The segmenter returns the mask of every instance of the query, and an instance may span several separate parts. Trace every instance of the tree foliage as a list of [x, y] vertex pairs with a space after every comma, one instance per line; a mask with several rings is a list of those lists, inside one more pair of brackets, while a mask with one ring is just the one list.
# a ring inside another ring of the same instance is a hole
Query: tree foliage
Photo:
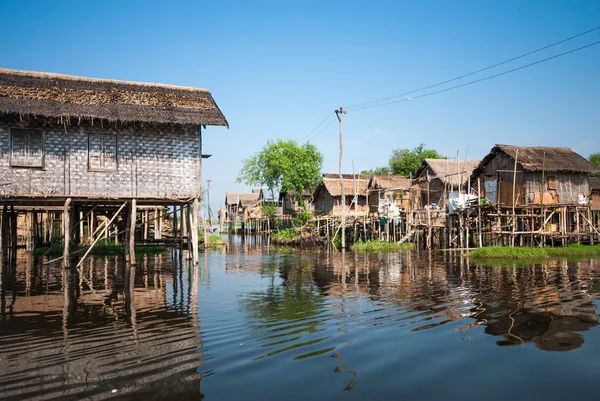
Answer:
[[[600, 153], [592, 153], [594, 154], [590, 154], [589, 159], [588, 157], [589, 161], [595, 165], [600, 168]], [[591, 174], [591, 176], [598, 177], [600, 177], [600, 173], [593, 173], [595, 174]]]
[[286, 141], [279, 139], [275, 141], [268, 141], [261, 151], [245, 160], [237, 178], [237, 182], [252, 185], [266, 186], [271, 191], [287, 192], [294, 190], [300, 196], [302, 192], [313, 187], [313, 185], [321, 179], [321, 171], [323, 156], [313, 144], [307, 142], [302, 145], [293, 140]]
[[425, 149], [425, 144], [423, 142], [412, 150], [406, 149], [397, 149], [392, 152], [389, 163], [393, 174], [398, 175], [402, 175], [408, 177], [412, 177], [416, 176], [416, 172], [424, 159], [444, 159], [445, 157], [441, 155], [435, 150]]

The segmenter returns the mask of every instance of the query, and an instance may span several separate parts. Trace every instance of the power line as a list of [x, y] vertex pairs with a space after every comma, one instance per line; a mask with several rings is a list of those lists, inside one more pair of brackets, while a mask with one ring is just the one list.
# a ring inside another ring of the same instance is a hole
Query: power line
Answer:
[[331, 121], [318, 132], [310, 138], [307, 140], [309, 141], [315, 138], [320, 134], [332, 124], [336, 121], [336, 119], [332, 119], [332, 121]]
[[[300, 142], [310, 135], [331, 117], [334, 113], [332, 111], [331, 113], [326, 116], [328, 117], [326, 117], [310, 131], [308, 133], [298, 140], [298, 142]], [[321, 130], [319, 133], [322, 132]]]
[[[544, 50], [563, 43], [600, 29], [600, 26], [588, 30], [578, 34], [551, 44], [526, 53], [478, 70], [428, 86], [415, 90], [377, 100], [357, 104], [347, 107], [347, 110], [355, 108], [359, 109], [364, 106], [408, 95], [412, 93], [420, 92], [429, 89], [467, 77], [505, 64]], [[405, 99], [402, 101], [409, 100], [411, 99]], [[384, 103], [389, 104], [396, 102]]]
[[462, 84], [417, 96], [415, 96], [411, 99], [404, 99], [378, 104], [355, 108], [354, 110], [359, 110], [383, 106], [403, 102], [420, 98], [434, 95], [477, 83], [491, 79], [533, 66], [556, 58], [600, 44], [600, 40], [587, 45], [540, 60], [506, 71]]

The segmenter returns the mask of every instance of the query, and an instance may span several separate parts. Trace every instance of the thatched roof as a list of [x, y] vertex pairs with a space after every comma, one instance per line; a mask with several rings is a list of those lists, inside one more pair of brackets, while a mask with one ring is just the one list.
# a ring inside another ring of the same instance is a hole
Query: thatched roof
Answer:
[[369, 188], [378, 188], [386, 190], [409, 190], [411, 186], [411, 180], [403, 176], [398, 176], [395, 175], [391, 176], [375, 176], [371, 177], [369, 184]]
[[589, 177], [589, 185], [590, 191], [596, 193], [600, 193], [600, 177]]
[[226, 205], [240, 205], [244, 207], [253, 206], [257, 204], [261, 199], [261, 191], [255, 192], [254, 191], [250, 193], [226, 192]]
[[473, 178], [476, 178], [487, 165], [498, 153], [503, 152], [513, 159], [517, 158], [517, 163], [523, 171], [535, 172], [544, 170], [546, 172], [562, 172], [591, 173], [600, 172], [599, 168], [569, 148], [551, 147], [524, 147], [505, 145], [495, 145], [487, 156], [484, 157], [473, 173]]
[[426, 178], [426, 169], [428, 166], [433, 173], [432, 179], [436, 178], [440, 179], [442, 183], [454, 186], [458, 186], [458, 172], [460, 172], [462, 182], [466, 182], [471, 175], [474, 169], [478, 166], [480, 162], [476, 160], [464, 160], [442, 159], [424, 159], [416, 174], [417, 178]]
[[0, 113], [8, 113], [56, 118], [97, 119], [113, 122], [139, 122], [163, 124], [183, 124], [228, 126], [228, 123], [208, 90], [171, 85], [88, 78], [58, 74], [0, 69]]
[[[362, 196], [366, 195], [368, 180], [366, 179], [343, 179], [345, 196], [354, 196], [354, 185], [356, 181], [357, 194]], [[339, 178], [335, 179], [331, 178], [324, 178], [322, 184], [322, 185], [329, 193], [332, 197], [336, 197], [341, 196], [341, 187]], [[321, 188], [321, 184], [316, 189]]]

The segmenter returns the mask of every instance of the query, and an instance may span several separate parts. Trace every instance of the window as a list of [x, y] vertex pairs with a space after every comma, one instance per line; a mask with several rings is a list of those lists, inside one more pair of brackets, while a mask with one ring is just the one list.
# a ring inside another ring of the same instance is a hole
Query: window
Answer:
[[108, 171], [117, 169], [117, 139], [115, 134], [92, 134], [91, 132], [88, 136], [88, 169], [91, 171]]
[[11, 167], [24, 167], [43, 168], [44, 157], [43, 146], [44, 139], [43, 136], [43, 132], [38, 130], [16, 129], [11, 129]]
[[548, 189], [550, 190], [554, 190], [557, 188], [557, 184], [556, 179], [555, 177], [548, 177]]

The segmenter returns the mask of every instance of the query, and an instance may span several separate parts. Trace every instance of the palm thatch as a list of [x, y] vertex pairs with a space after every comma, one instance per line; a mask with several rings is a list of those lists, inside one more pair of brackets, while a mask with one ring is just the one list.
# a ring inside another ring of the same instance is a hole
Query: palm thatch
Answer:
[[[368, 180], [366, 179], [343, 179], [344, 193], [345, 196], [352, 196], [355, 194], [355, 190], [354, 186], [356, 182], [356, 191], [357, 195], [365, 196], [367, 192]], [[336, 197], [341, 196], [341, 189], [342, 187], [339, 179], [328, 178], [324, 178], [322, 183], [324, 187], [329, 193], [332, 197]]]
[[373, 176], [370, 180], [369, 184], [369, 188], [375, 189], [392, 190], [409, 190], [411, 186], [411, 180], [403, 176]]
[[425, 178], [425, 172], [428, 166], [433, 173], [433, 177], [430, 174], [430, 178], [437, 178], [443, 183], [453, 187], [457, 187], [459, 183], [459, 176], [458, 174], [460, 171], [461, 181], [466, 182], [480, 162], [476, 160], [464, 160], [442, 159], [424, 159], [416, 174], [416, 178]]
[[495, 145], [487, 156], [483, 158], [479, 165], [474, 172], [472, 176], [476, 178], [487, 165], [498, 153], [503, 152], [513, 159], [517, 158], [517, 163], [524, 171], [533, 172], [543, 171], [551, 172], [595, 173], [600, 172], [599, 168], [569, 148], [551, 147], [525, 147], [505, 145]]
[[227, 122], [208, 90], [171, 85], [88, 78], [58, 74], [0, 69], [0, 112], [7, 113], [65, 119], [98, 119], [113, 122], [140, 122], [162, 124], [183, 124], [228, 126]]

